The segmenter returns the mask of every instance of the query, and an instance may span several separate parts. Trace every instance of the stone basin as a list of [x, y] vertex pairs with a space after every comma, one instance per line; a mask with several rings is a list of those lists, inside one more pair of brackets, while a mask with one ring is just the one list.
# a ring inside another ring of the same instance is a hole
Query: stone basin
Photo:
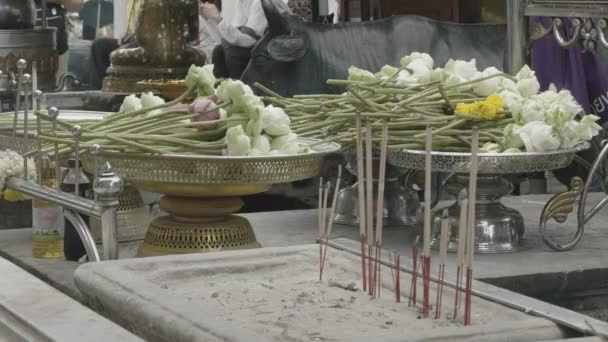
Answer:
[[[332, 248], [328, 253], [325, 277], [321, 283], [318, 279], [318, 245], [298, 246], [136, 259], [86, 264], [78, 268], [75, 274], [75, 282], [89, 305], [148, 341], [318, 341], [327, 340], [350, 341], [532, 341], [555, 340], [565, 337], [565, 330], [551, 322], [477, 297], [473, 298], [472, 327], [463, 327], [461, 320], [451, 321], [454, 293], [450, 287], [444, 288], [442, 316], [439, 320], [421, 319], [418, 309], [407, 305], [410, 280], [409, 274], [401, 272], [402, 303], [395, 303], [390, 269], [382, 268], [382, 291], [379, 299], [370, 300], [366, 293], [359, 290], [360, 258], [348, 252]], [[435, 303], [435, 282], [431, 287], [431, 304]]]

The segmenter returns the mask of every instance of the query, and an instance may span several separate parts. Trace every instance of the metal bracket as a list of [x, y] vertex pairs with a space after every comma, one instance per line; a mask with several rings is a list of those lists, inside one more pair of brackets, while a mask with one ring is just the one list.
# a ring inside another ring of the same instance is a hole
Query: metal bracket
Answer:
[[582, 179], [578, 177], [574, 177], [571, 181], [570, 186], [570, 190], [558, 194], [551, 198], [546, 204], [541, 213], [539, 226], [541, 238], [545, 244], [555, 251], [566, 251], [571, 249], [579, 242], [583, 232], [582, 227], [578, 227], [574, 239], [565, 244], [558, 243], [550, 239], [547, 235], [546, 223], [552, 219], [559, 223], [564, 223], [567, 219], [569, 214], [574, 211], [574, 206], [576, 202], [576, 199], [583, 189], [583, 183]]

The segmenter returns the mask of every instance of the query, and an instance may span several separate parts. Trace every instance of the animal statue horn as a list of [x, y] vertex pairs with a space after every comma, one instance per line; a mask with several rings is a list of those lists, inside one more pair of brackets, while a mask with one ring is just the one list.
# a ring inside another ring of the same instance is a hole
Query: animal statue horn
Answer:
[[291, 30], [290, 31], [287, 15], [282, 14], [278, 6], [283, 5], [281, 4], [278, 5], [274, 0], [262, 0], [262, 7], [266, 17], [268, 24], [269, 31], [272, 36], [283, 35], [289, 34]]

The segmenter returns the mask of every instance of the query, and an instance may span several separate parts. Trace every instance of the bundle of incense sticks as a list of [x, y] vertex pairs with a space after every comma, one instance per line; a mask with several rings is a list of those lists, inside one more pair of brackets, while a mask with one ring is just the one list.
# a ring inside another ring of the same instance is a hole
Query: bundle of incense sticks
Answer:
[[445, 265], [447, 254], [448, 245], [450, 237], [450, 229], [448, 209], [444, 209], [442, 216], [440, 236], [439, 263], [439, 270], [437, 288], [436, 308], [435, 315], [435, 319], [439, 319], [441, 317], [442, 299], [444, 283], [445, 269]]
[[432, 157], [431, 153], [432, 149], [432, 130], [430, 126], [427, 126], [426, 131], [426, 144], [425, 167], [425, 182], [424, 199], [425, 203], [424, 212], [423, 248], [423, 261], [422, 265], [423, 279], [423, 317], [428, 319], [430, 306], [429, 299], [431, 263], [430, 245], [431, 235], [431, 205], [432, 201], [431, 196], [431, 167]]
[[361, 256], [362, 278], [363, 290], [367, 292], [366, 265], [366, 257], [365, 244], [367, 239], [365, 226], [366, 224], [366, 208], [365, 204], [366, 200], [365, 191], [365, 178], [363, 162], [364, 161], [363, 154], [363, 143], [362, 130], [361, 117], [360, 113], [356, 113], [356, 144], [358, 184], [359, 224], [361, 248]]
[[[340, 187], [342, 171], [342, 166], [340, 165], [338, 169], [338, 175], [332, 199], [332, 205], [330, 213], [328, 216], [326, 215], [327, 209], [327, 199], [331, 183], [327, 182], [324, 188], [322, 178], [321, 179], [319, 191], [319, 204], [323, 206], [319, 210], [320, 223], [319, 230], [320, 264], [319, 278], [320, 282], [322, 279], [327, 253], [329, 239], [333, 225], [333, 216], [334, 218], [338, 194]], [[323, 203], [321, 203], [321, 198], [323, 198]]]
[[468, 213], [467, 189], [462, 189], [459, 194], [458, 201], [460, 207], [459, 228], [458, 235], [457, 258], [456, 287], [453, 319], [456, 319], [460, 308], [462, 286], [462, 282], [465, 258], [464, 257], [467, 241], [466, 243], [466, 238], [468, 230], [467, 227], [468, 221], [467, 217]]
[[468, 218], [467, 230], [466, 257], [467, 274], [466, 279], [465, 306], [464, 321], [465, 326], [471, 324], [472, 276], [473, 278], [473, 257], [475, 249], [476, 205], [477, 176], [478, 166], [478, 151], [479, 133], [477, 128], [473, 128], [471, 160], [469, 183]]
[[[378, 178], [378, 189], [376, 207], [376, 217], [375, 234], [376, 254], [374, 268], [374, 282], [373, 280], [374, 288], [371, 294], [373, 298], [380, 296], [380, 268], [381, 252], [383, 233], [383, 221], [384, 215], [383, 211], [384, 207], [384, 201], [386, 166], [388, 142], [388, 123], [385, 119], [383, 122], [382, 131], [380, 151], [380, 160]], [[368, 197], [368, 202], [372, 200], [373, 196]]]

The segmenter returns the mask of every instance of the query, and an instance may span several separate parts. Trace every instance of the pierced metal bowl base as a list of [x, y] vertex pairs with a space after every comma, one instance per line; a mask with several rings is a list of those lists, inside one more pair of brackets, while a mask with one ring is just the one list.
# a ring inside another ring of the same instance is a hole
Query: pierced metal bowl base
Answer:
[[255, 235], [248, 220], [239, 216], [231, 215], [219, 221], [205, 222], [180, 222], [169, 216], [163, 216], [152, 221], [144, 240], [138, 252], [138, 257], [158, 256], [165, 255], [213, 252], [225, 250], [260, 248], [260, 244], [256, 240]]
[[[509, 208], [498, 202], [484, 203], [476, 204], [475, 248], [475, 254], [493, 254], [519, 252], [528, 249], [533, 246], [524, 237], [525, 228], [523, 216], [516, 210]], [[450, 218], [451, 230], [451, 234], [450, 241], [448, 245], [448, 251], [453, 252], [457, 252], [459, 242], [458, 238], [459, 234], [459, 220], [460, 208], [458, 204], [455, 204], [448, 209]], [[435, 250], [439, 250], [439, 240], [442, 215], [441, 211], [437, 211], [433, 217], [431, 247]]]
[[[411, 226], [421, 223], [421, 217], [420, 202], [417, 193], [412, 189], [402, 189], [397, 181], [392, 182], [386, 182], [386, 186], [384, 202], [384, 214], [383, 223], [385, 227], [398, 226]], [[340, 190], [338, 197], [336, 208], [336, 212], [333, 219], [335, 223], [339, 224], [357, 226], [359, 222], [358, 187], [358, 183]], [[377, 200], [377, 191], [374, 194], [374, 205]], [[376, 184], [374, 189], [377, 190]]]

